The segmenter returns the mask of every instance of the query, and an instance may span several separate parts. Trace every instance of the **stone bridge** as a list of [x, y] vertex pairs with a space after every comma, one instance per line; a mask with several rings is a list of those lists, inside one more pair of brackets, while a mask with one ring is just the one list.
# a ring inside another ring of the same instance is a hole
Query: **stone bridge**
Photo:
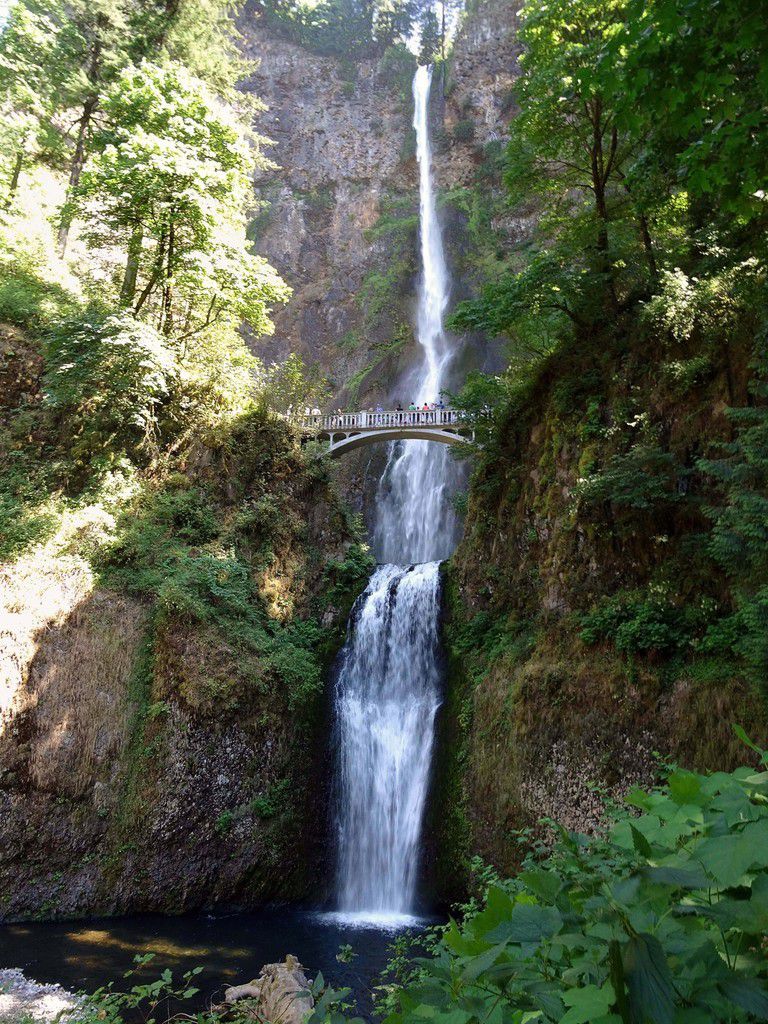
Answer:
[[449, 408], [429, 410], [394, 410], [371, 412], [342, 413], [327, 415], [309, 415], [301, 418], [300, 423], [303, 436], [307, 439], [328, 441], [330, 458], [336, 458], [353, 449], [380, 442], [411, 439], [432, 441], [447, 444], [472, 444], [474, 440], [474, 428], [462, 420], [461, 413]]

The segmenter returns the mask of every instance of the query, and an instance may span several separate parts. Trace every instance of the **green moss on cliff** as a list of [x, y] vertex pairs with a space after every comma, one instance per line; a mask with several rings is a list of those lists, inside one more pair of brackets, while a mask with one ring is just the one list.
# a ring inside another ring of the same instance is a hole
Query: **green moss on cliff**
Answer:
[[[600, 815], [591, 786], [621, 793], [631, 782], [650, 782], [656, 770], [654, 751], [697, 769], [735, 766], [743, 755], [729, 728], [734, 721], [747, 722], [762, 742], [768, 734], [768, 713], [744, 648], [744, 635], [731, 631], [735, 601], [729, 567], [713, 558], [711, 509], [722, 504], [722, 492], [701, 458], [727, 444], [737, 460], [744, 445], [734, 447], [726, 405], [747, 403], [755, 323], [746, 307], [726, 337], [694, 335], [683, 349], [672, 347], [651, 317], [578, 339], [538, 365], [511, 393], [504, 416], [480, 456], [470, 490], [465, 537], [451, 563], [446, 641], [451, 652], [445, 778], [461, 780], [452, 798], [470, 825], [470, 848], [506, 870], [514, 870], [518, 854], [514, 831], [548, 815], [572, 827], [595, 828]], [[657, 368], [676, 350], [680, 367], [660, 375]], [[754, 465], [743, 479], [757, 486]]]

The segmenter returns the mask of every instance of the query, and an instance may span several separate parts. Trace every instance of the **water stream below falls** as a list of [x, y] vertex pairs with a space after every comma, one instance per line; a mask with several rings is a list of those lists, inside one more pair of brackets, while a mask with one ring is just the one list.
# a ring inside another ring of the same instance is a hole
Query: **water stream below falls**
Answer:
[[[416, 912], [422, 826], [430, 776], [435, 717], [440, 702], [439, 633], [440, 595], [439, 560], [448, 556], [455, 545], [456, 522], [450, 497], [457, 486], [459, 471], [446, 446], [417, 441], [393, 443], [377, 491], [373, 549], [382, 561], [354, 608], [336, 682], [338, 821], [337, 914], [345, 921], [388, 926], [408, 923]], [[429, 103], [432, 69], [421, 65], [414, 76], [413, 89], [420, 190], [420, 273], [416, 332], [421, 358], [399, 386], [402, 394], [419, 405], [438, 400], [453, 353], [442, 322], [449, 298], [449, 281], [435, 199], [429, 131]]]

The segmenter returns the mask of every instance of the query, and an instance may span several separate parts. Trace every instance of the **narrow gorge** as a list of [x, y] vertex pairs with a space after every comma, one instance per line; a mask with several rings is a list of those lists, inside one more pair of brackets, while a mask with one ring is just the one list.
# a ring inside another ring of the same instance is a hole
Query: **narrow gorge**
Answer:
[[667, 0], [204, 0], [12, 0], [0, 10], [0, 1024], [50, 1024], [59, 1008], [72, 1023], [360, 1024], [751, 1024], [768, 1018], [768, 328], [765, 169], [768, 164], [766, 19], [750, 0], [705, 5]]

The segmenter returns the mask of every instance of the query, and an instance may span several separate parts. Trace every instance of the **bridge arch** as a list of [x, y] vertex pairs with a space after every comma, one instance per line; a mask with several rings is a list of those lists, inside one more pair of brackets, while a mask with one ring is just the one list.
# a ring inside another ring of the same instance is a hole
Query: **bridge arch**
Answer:
[[327, 442], [329, 446], [326, 452], [333, 460], [352, 450], [377, 443], [400, 440], [422, 440], [452, 445], [461, 444], [472, 444], [474, 440], [474, 427], [464, 421], [454, 409], [434, 409], [426, 410], [402, 410], [352, 413], [340, 413], [328, 416], [317, 414], [308, 415], [300, 422], [304, 440], [315, 440]]
[[358, 431], [360, 432], [324, 432], [316, 436], [320, 440], [327, 440], [329, 444], [328, 453], [333, 460], [352, 450], [378, 443], [399, 440], [421, 440], [452, 445], [463, 443], [472, 443], [473, 437], [469, 434], [437, 428], [424, 428], [411, 427]]

